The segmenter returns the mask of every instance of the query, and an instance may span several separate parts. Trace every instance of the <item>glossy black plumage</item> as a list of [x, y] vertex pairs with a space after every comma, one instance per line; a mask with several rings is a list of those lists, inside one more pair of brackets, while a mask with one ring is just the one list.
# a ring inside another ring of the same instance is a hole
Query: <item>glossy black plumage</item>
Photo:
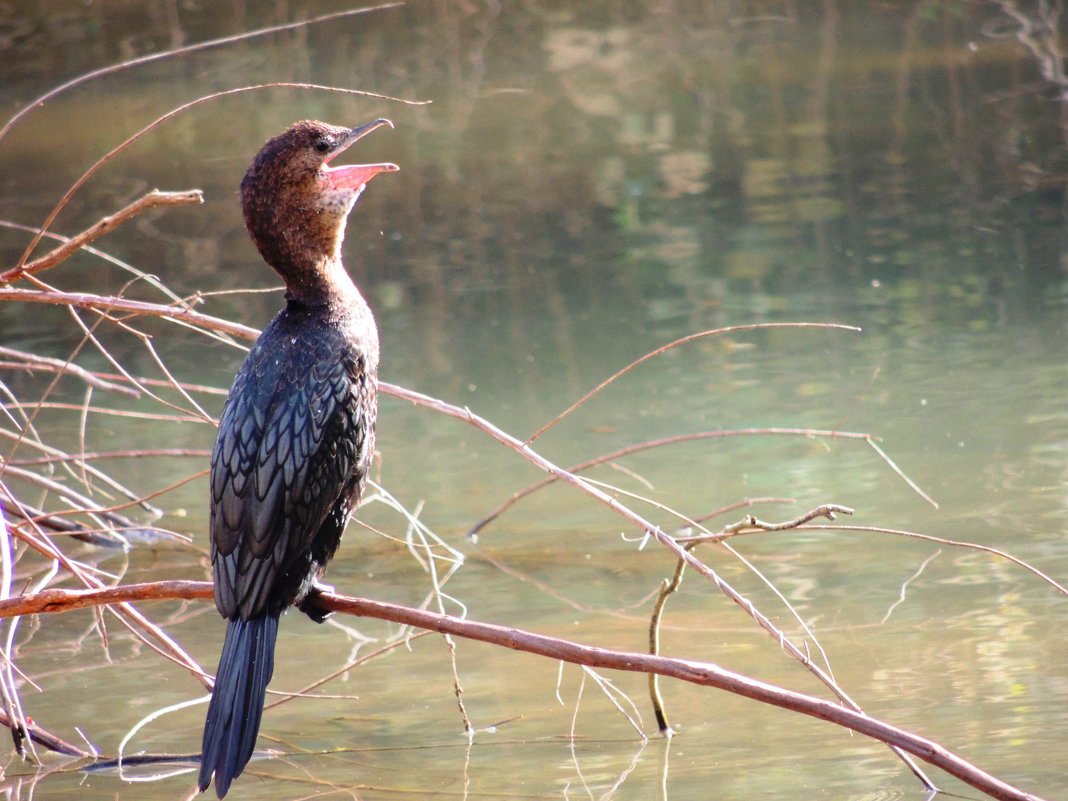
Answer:
[[240, 774], [252, 755], [262, 715], [264, 694], [273, 673], [273, 655], [279, 620], [279, 614], [267, 614], [248, 620], [237, 618], [229, 622], [217, 673], [216, 689], [213, 693], [206, 722], [199, 783], [201, 791], [205, 790], [214, 772], [216, 780], [216, 791], [219, 798], [225, 797], [233, 780]]
[[236, 379], [223, 412], [211, 470], [212, 548], [217, 606], [224, 617], [248, 619], [269, 612], [277, 613], [304, 598], [309, 582], [332, 556], [340, 538], [341, 528], [358, 498], [373, 450], [376, 386], [360, 342], [343, 323], [291, 305], [270, 324], [250, 353]]
[[287, 283], [286, 305], [259, 337], [236, 377], [223, 410], [211, 464], [211, 549], [216, 607], [229, 622], [203, 733], [199, 789], [206, 790], [214, 775], [216, 794], [221, 799], [252, 757], [273, 666], [279, 616], [293, 604], [321, 623], [325, 616], [314, 600], [314, 585], [338, 547], [345, 525], [361, 494], [373, 455], [377, 399], [378, 337], [371, 311], [339, 261], [346, 217], [367, 182], [377, 172], [397, 170], [391, 163], [330, 168], [328, 160], [366, 133], [388, 122], [377, 120], [359, 128], [346, 129], [308, 121], [298, 123], [263, 146], [241, 184], [246, 224], [258, 250]]

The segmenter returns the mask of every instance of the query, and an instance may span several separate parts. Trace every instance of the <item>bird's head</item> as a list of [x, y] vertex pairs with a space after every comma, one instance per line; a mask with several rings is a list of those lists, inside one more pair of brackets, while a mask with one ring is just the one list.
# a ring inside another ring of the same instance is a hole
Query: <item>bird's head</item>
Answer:
[[307, 271], [321, 271], [323, 264], [339, 260], [346, 218], [368, 182], [378, 173], [398, 170], [397, 164], [387, 163], [331, 166], [332, 160], [354, 143], [372, 131], [393, 123], [381, 118], [354, 128], [339, 127], [316, 121], [305, 120], [292, 125], [285, 131], [267, 142], [256, 155], [241, 184], [242, 207], [247, 228], [258, 249], [268, 263], [291, 284]]

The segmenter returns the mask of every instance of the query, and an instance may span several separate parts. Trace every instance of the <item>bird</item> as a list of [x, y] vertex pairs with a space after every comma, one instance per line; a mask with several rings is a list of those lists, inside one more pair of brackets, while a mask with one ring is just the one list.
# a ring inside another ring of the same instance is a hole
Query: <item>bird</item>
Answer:
[[235, 378], [222, 411], [210, 469], [210, 550], [216, 608], [228, 623], [204, 726], [198, 786], [203, 793], [214, 778], [216, 795], [221, 800], [251, 759], [259, 729], [267, 686], [272, 676], [279, 619], [293, 605], [319, 623], [330, 614], [316, 602], [320, 577], [339, 546], [343, 531], [364, 490], [374, 450], [378, 384], [379, 340], [373, 313], [341, 262], [341, 249], [347, 217], [367, 184], [377, 174], [400, 169], [393, 163], [333, 166], [331, 160], [369, 133], [393, 122], [380, 118], [351, 129], [312, 120], [298, 121], [263, 145], [242, 180], [240, 193], [246, 229], [261, 256], [286, 284], [285, 304], [255, 342]]

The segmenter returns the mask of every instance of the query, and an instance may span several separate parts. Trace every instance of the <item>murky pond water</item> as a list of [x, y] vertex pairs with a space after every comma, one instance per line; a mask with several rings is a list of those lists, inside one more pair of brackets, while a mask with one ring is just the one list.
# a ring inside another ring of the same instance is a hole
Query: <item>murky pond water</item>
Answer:
[[[666, 529], [745, 499], [764, 499], [709, 520], [714, 530], [750, 512], [767, 521], [787, 521], [824, 502], [855, 508], [843, 525], [920, 532], [945, 543], [859, 529], [787, 531], [738, 538], [732, 544], [789, 602], [817, 636], [839, 683], [872, 715], [937, 741], [1005, 780], [1048, 799], [1067, 796], [1068, 598], [1020, 565], [957, 542], [1004, 550], [1063, 583], [1068, 579], [1068, 243], [1065, 239], [1065, 104], [1042, 71], [1061, 57], [1033, 15], [1033, 51], [1014, 37], [1020, 25], [1000, 4], [820, 4], [424, 4], [321, 23], [139, 66], [76, 87], [27, 114], [0, 142], [1, 268], [14, 264], [28, 238], [6, 224], [39, 225], [62, 192], [100, 155], [167, 110], [209, 92], [267, 81], [308, 81], [434, 101], [418, 107], [310, 90], [270, 89], [208, 102], [165, 124], [110, 163], [80, 191], [52, 228], [68, 236], [151, 189], [204, 189], [205, 205], [141, 216], [96, 245], [158, 278], [181, 297], [208, 292], [198, 310], [262, 327], [280, 303], [276, 280], [253, 253], [242, 228], [234, 189], [259, 143], [299, 117], [354, 124], [384, 114], [397, 124], [359, 144], [357, 160], [395, 160], [403, 170], [371, 185], [349, 222], [345, 261], [375, 308], [383, 342], [382, 379], [468, 408], [523, 439], [613, 372], [672, 339], [721, 326], [800, 321], [847, 324], [863, 330], [767, 329], [700, 338], [640, 365], [538, 439], [534, 447], [561, 466], [668, 436], [774, 428], [874, 434], [899, 473], [863, 439], [770, 432], [698, 437], [620, 457], [588, 473]], [[321, 628], [291, 614], [284, 620], [272, 690], [295, 691], [338, 671], [337, 678], [267, 712], [259, 745], [284, 756], [252, 763], [234, 798], [922, 798], [922, 787], [884, 746], [830, 725], [705, 688], [662, 683], [677, 738], [640, 740], [656, 730], [642, 675], [601, 672], [610, 689], [575, 667], [458, 639], [455, 658], [467, 711], [480, 731], [468, 748], [456, 702], [449, 648], [439, 635], [424, 636], [347, 670], [403, 634], [395, 626], [351, 617]], [[611, 648], [644, 651], [653, 595], [675, 559], [600, 504], [559, 484], [526, 497], [470, 540], [470, 527], [541, 473], [473, 427], [386, 396], [379, 419], [377, 481], [466, 560], [445, 586], [447, 611]], [[342, 4], [28, 3], [0, 12], [4, 118], [64, 79], [126, 58], [343, 9]], [[154, 710], [204, 695], [199, 683], [109, 621], [106, 649], [87, 611], [22, 620], [15, 653], [26, 712], [50, 732], [113, 756], [130, 727]], [[205, 467], [214, 429], [188, 415], [189, 401], [160, 389], [181, 411], [63, 379], [33, 421], [47, 442], [70, 451], [186, 449], [192, 453], [97, 462], [140, 495], [170, 487]], [[665, 614], [662, 650], [824, 697], [827, 691], [709, 582], [689, 574]], [[431, 579], [405, 543], [408, 521], [385, 503], [370, 503], [350, 530], [328, 577], [341, 591], [416, 606], [431, 597]], [[119, 553], [66, 544], [69, 553], [125, 582], [206, 577], [206, 488], [202, 476], [154, 499], [163, 525], [193, 542]], [[195, 779], [181, 764], [153, 770], [176, 775], [138, 783], [45, 755], [45, 774], [12, 757], [4, 783], [12, 798], [189, 798]], [[63, 308], [0, 302], [0, 345], [115, 372]], [[225, 389], [243, 353], [162, 321], [135, 322], [179, 381]], [[63, 289], [161, 301], [158, 289], [84, 253], [40, 277]], [[140, 606], [210, 670], [224, 629], [209, 603]], [[782, 602], [736, 555], [707, 545], [697, 553], [799, 642], [807, 639]], [[188, 755], [199, 746], [203, 705], [172, 712], [140, 730], [126, 750]], [[103, 348], [133, 374], [165, 379], [149, 347], [118, 324], [93, 329]], [[54, 510], [56, 493], [27, 488], [10, 470], [41, 454], [4, 438], [5, 479], [29, 502]], [[5, 403], [38, 401], [53, 377], [1, 367]], [[22, 553], [14, 587], [40, 579], [48, 565]], [[221, 393], [192, 391], [208, 413], [219, 412]], [[977, 794], [930, 768], [940, 787]], [[20, 419], [13, 405], [0, 424], [10, 432]], [[121, 500], [94, 479], [100, 503]]]

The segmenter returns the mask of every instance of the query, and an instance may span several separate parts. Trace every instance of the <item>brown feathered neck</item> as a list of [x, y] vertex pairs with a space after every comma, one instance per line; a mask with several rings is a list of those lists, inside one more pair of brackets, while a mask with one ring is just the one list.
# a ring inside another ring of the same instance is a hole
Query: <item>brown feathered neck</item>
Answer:
[[398, 170], [396, 165], [387, 163], [331, 167], [330, 161], [364, 135], [384, 125], [393, 125], [387, 120], [379, 119], [355, 128], [346, 128], [308, 120], [296, 123], [264, 145], [254, 159], [241, 184], [242, 208], [247, 229], [258, 250], [266, 261], [286, 282], [288, 301], [310, 306], [327, 305], [346, 301], [357, 290], [341, 264], [341, 249], [347, 217], [369, 180], [378, 173]]

